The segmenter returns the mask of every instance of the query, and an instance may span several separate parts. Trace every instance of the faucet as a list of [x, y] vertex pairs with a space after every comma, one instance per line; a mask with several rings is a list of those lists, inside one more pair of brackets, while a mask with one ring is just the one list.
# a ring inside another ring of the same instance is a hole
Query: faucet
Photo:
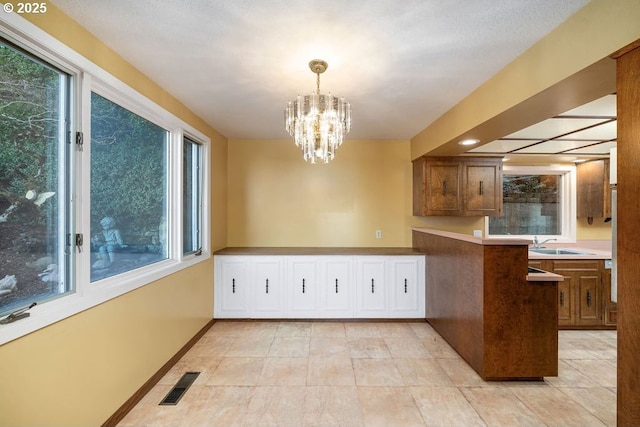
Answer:
[[534, 236], [533, 243], [534, 248], [539, 249], [537, 248], [541, 248], [546, 242], [552, 241], [556, 241], [558, 239], [553, 238], [547, 239], [541, 242], [540, 243], [537, 236]]

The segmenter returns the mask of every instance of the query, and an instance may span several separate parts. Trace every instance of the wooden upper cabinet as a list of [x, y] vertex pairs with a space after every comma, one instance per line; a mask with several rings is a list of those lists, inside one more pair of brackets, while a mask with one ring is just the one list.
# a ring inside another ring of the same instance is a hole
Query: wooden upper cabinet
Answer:
[[502, 162], [500, 158], [423, 157], [422, 157], [413, 161], [413, 214], [417, 216], [434, 216], [438, 215], [447, 216], [498, 216], [502, 214]]
[[426, 167], [426, 182], [430, 184], [425, 186], [426, 192], [426, 210], [431, 215], [459, 215], [462, 210], [462, 201], [460, 185], [462, 179], [461, 168], [459, 164], [453, 164], [445, 162], [435, 162], [431, 163], [427, 162]]
[[499, 159], [488, 164], [486, 161], [465, 163], [464, 168], [466, 180], [465, 194], [466, 210], [466, 215], [497, 216], [502, 216], [502, 163]]
[[594, 218], [611, 218], [611, 208], [608, 166], [609, 161], [605, 159], [583, 162], [576, 166], [577, 176], [577, 218], [587, 218], [590, 225]]

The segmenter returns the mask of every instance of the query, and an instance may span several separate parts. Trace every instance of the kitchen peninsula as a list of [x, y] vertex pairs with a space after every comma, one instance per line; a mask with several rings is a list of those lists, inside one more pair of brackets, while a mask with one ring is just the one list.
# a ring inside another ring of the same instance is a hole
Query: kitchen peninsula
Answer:
[[545, 376], [558, 376], [558, 328], [557, 284], [563, 276], [544, 272], [528, 272], [528, 239], [484, 239], [461, 234], [422, 228], [412, 228], [413, 248], [427, 254], [425, 269], [426, 319], [436, 330], [471, 366], [485, 380], [541, 379]]

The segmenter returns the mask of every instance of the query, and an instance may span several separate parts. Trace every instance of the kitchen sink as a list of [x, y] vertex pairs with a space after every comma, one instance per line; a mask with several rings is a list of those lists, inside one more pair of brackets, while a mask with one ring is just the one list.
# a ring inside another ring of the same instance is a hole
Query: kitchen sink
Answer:
[[530, 248], [529, 251], [534, 253], [554, 255], [594, 255], [587, 252], [569, 249], [553, 248]]

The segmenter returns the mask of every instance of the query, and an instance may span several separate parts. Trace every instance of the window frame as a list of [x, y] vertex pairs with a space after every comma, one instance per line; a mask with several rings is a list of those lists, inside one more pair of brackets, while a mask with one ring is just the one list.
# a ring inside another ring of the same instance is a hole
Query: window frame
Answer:
[[[562, 234], [552, 235], [537, 235], [539, 240], [556, 239], [554, 243], [576, 243], [576, 226], [577, 222], [576, 213], [576, 169], [574, 165], [525, 166], [511, 165], [503, 167], [503, 176], [508, 175], [557, 175], [561, 176], [560, 185], [560, 196], [561, 226]], [[485, 217], [484, 225], [487, 238], [494, 238], [507, 239], [511, 238], [526, 239], [534, 240], [534, 235], [510, 235], [490, 234], [489, 229], [489, 225], [490, 217]]]
[[[29, 317], [0, 327], [0, 345], [11, 341], [160, 279], [211, 258], [210, 213], [210, 139], [203, 133], [130, 87], [120, 80], [44, 31], [16, 14], [1, 14], [0, 19], [0, 35], [26, 51], [68, 73], [72, 76], [71, 91], [71, 113], [70, 136], [82, 131], [84, 142], [82, 147], [72, 148], [66, 171], [72, 180], [68, 218], [69, 234], [82, 233], [85, 242], [81, 252], [72, 247], [75, 256], [70, 257], [69, 268], [76, 291], [31, 308]], [[90, 281], [90, 253], [88, 249], [90, 234], [90, 120], [91, 107], [90, 100], [92, 91], [169, 131], [167, 166], [168, 180], [167, 201], [168, 250], [167, 259], [94, 282]], [[201, 191], [202, 249], [200, 255], [182, 253], [182, 232], [181, 159], [183, 134], [202, 145]]]
[[[183, 257], [196, 256], [200, 256], [200, 251], [202, 251], [203, 241], [203, 215], [202, 190], [204, 183], [202, 173], [204, 169], [205, 155], [205, 145], [201, 143], [198, 139], [180, 130], [181, 131], [175, 133], [177, 138], [181, 135], [180, 141], [182, 145], [181, 153], [184, 153], [184, 145], [188, 142], [197, 148], [198, 158], [194, 160], [197, 165], [197, 169], [191, 173], [192, 178], [196, 185], [198, 194], [192, 202], [192, 210], [196, 219], [196, 229], [191, 231], [192, 236], [195, 232], [195, 238], [198, 244], [198, 248], [194, 250], [185, 251], [184, 246], [184, 240], [182, 243], [181, 253]], [[185, 221], [184, 214], [184, 194], [181, 190], [179, 193], [181, 200], [180, 222], [184, 228]], [[184, 162], [181, 161], [179, 174], [181, 178], [180, 187], [178, 188], [183, 188], [184, 171], [183, 168]]]

